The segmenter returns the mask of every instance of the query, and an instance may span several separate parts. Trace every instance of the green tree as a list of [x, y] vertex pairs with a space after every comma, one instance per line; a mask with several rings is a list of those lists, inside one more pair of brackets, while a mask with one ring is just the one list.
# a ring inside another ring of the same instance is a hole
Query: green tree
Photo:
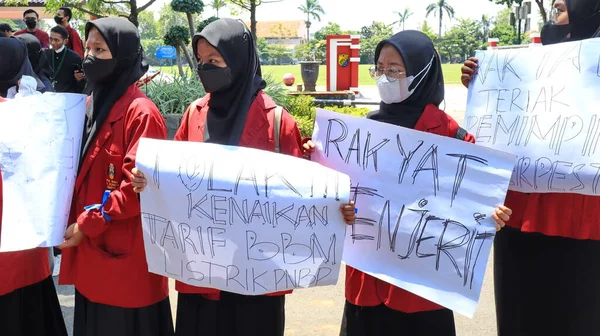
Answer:
[[405, 8], [403, 12], [394, 12], [399, 16], [399, 20], [394, 23], [400, 24], [399, 25], [401, 29], [401, 30], [405, 30], [405, 24], [409, 17], [413, 15], [413, 13], [409, 8]]
[[481, 22], [468, 19], [459, 19], [459, 23], [451, 28], [438, 43], [439, 51], [442, 56], [448, 61], [452, 62], [455, 60], [462, 62], [466, 58], [475, 54], [476, 50], [481, 49], [482, 45], [481, 36]]
[[190, 41], [189, 29], [184, 26], [172, 26], [167, 32], [163, 39], [164, 43], [168, 45], [172, 46], [176, 48], [178, 68], [181, 76], [185, 76], [181, 62], [181, 51], [182, 51], [189, 65], [193, 72], [195, 72], [194, 63], [188, 52], [187, 47]]
[[139, 24], [138, 29], [139, 27], [140, 35], [141, 39], [158, 39], [160, 35], [158, 33], [158, 23], [155, 19], [153, 11], [145, 11], [139, 14]]
[[285, 46], [278, 44], [269, 44], [267, 47], [267, 52], [270, 63], [271, 62], [275, 64], [279, 64], [281, 63], [283, 59], [288, 58], [291, 54], [289, 48], [288, 50]]
[[501, 24], [495, 26], [490, 32], [490, 38], [499, 38], [499, 45], [511, 45], [516, 43], [517, 37], [514, 29], [511, 25]]
[[256, 34], [257, 30], [257, 26], [256, 13], [258, 7], [264, 4], [280, 2], [284, 0], [227, 0], [229, 3], [234, 5], [243, 10], [250, 12], [250, 22], [251, 24], [250, 29], [253, 36], [256, 41], [257, 36]]
[[442, 28], [444, 12], [445, 12], [451, 20], [454, 17], [455, 13], [454, 9], [449, 5], [447, 0], [436, 0], [436, 2], [429, 5], [426, 10], [426, 17], [428, 17], [432, 14], [438, 17], [439, 22], [439, 26], [438, 37], [441, 38], [442, 36]]
[[225, 0], [213, 0], [210, 5], [216, 12], [216, 16], [218, 19], [219, 15], [219, 11], [224, 8], [227, 6], [225, 5], [227, 5]]
[[419, 30], [428, 36], [432, 41], [436, 41], [438, 37], [436, 33], [434, 31], [432, 27], [428, 24], [427, 20], [424, 20]]
[[170, 4], [167, 3], [162, 6], [159, 12], [158, 27], [158, 32], [159, 36], [165, 36], [167, 32], [171, 27], [178, 26], [183, 26], [188, 25], [187, 17], [184, 13], [176, 12], [171, 8]]
[[185, 13], [188, 23], [190, 36], [194, 36], [195, 32], [194, 21], [194, 15], [197, 15], [203, 12], [204, 7], [204, 3], [200, 0], [172, 0], [171, 5], [172, 9], [177, 12]]
[[267, 40], [263, 38], [258, 38], [256, 42], [258, 54], [261, 61], [261, 63], [267, 63], [269, 60], [269, 56], [268, 49], [269, 45]]
[[482, 15], [481, 23], [482, 33], [481, 31], [482, 36], [482, 40], [484, 44], [487, 40], [489, 36], [491, 28], [491, 20], [488, 15]]
[[375, 50], [377, 46], [382, 40], [387, 39], [393, 35], [393, 31], [391, 26], [381, 22], [373, 22], [371, 25], [362, 27], [361, 32], [361, 49], [360, 51], [361, 63], [373, 64], [374, 62]]
[[321, 20], [320, 15], [324, 15], [325, 13], [323, 9], [320, 5], [318, 0], [305, 0], [305, 3], [297, 8], [304, 13], [307, 17], [306, 23], [307, 35], [307, 40], [310, 40], [310, 36], [311, 18], [312, 18], [320, 22]]
[[[543, 23], [546, 23], [548, 18], [548, 13], [544, 4], [544, 0], [534, 0], [538, 7], [538, 10], [542, 19]], [[523, 0], [489, 0], [489, 1], [502, 5], [506, 5], [507, 7], [520, 6], [522, 5]], [[554, 5], [555, 0], [549, 0], [551, 5]]]
[[[55, 13], [61, 7], [70, 7], [76, 15], [81, 18], [85, 14], [98, 18], [110, 16], [117, 16], [126, 18], [136, 26], [139, 26], [139, 15], [150, 7], [157, 0], [148, 0], [141, 6], [138, 5], [138, 0], [88, 0], [84, 1], [66, 0], [45, 0], [45, 11], [49, 13]], [[8, 0], [8, 4], [27, 3], [26, 1], [18, 0]]]

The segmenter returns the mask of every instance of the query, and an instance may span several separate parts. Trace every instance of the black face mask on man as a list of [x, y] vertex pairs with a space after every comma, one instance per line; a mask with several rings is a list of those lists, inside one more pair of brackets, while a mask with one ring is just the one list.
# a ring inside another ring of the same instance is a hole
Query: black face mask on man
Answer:
[[36, 28], [37, 24], [37, 22], [35, 18], [27, 18], [25, 21], [27, 27], [30, 29]]
[[83, 70], [86, 77], [89, 82], [97, 84], [102, 84], [110, 80], [115, 69], [117, 64], [117, 60], [113, 58], [111, 59], [100, 59], [94, 56], [88, 55], [83, 59]]
[[211, 64], [199, 64], [197, 69], [199, 76], [204, 88], [207, 93], [212, 93], [217, 92], [221, 90], [227, 89], [232, 83], [231, 72], [230, 68], [226, 67], [222, 68]]
[[542, 45], [549, 45], [564, 42], [568, 40], [568, 36], [570, 33], [570, 28], [569, 24], [557, 24], [553, 21], [549, 21], [542, 27], [541, 34]]
[[61, 17], [57, 15], [57, 16], [54, 17], [54, 21], [59, 25], [62, 25], [64, 18], [65, 17]]

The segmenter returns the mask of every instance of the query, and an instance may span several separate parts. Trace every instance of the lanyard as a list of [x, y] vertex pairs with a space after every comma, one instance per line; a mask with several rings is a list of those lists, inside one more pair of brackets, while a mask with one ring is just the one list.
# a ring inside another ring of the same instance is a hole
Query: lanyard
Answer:
[[58, 73], [61, 69], [65, 58], [67, 53], [67, 49], [66, 46], [63, 50], [63, 54], [59, 64], [57, 69], [56, 67], [55, 69], [55, 58], [54, 56], [55, 52], [53, 51], [52, 59], [52, 63], [53, 75], [51, 79], [54, 82]]

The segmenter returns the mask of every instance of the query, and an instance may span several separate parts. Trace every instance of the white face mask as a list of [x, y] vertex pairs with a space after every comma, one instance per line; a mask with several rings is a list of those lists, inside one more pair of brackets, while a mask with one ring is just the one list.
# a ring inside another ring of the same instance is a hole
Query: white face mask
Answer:
[[[415, 76], [411, 76], [404, 78], [399, 78], [392, 82], [388, 81], [387, 75], [382, 75], [377, 81], [377, 85], [381, 99], [384, 103], [389, 104], [399, 103], [404, 101], [410, 97], [414, 92], [426, 76], [426, 74], [431, 67], [435, 54], [426, 67]], [[424, 72], [425, 72], [420, 81], [414, 86], [412, 90], [408, 89], [414, 81], [415, 77], [419, 76]]]

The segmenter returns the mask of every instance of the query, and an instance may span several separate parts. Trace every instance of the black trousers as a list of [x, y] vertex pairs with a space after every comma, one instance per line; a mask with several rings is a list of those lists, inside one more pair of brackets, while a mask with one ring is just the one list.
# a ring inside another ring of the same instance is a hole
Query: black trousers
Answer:
[[219, 301], [207, 299], [200, 295], [179, 293], [178, 298], [176, 329], [176, 336], [283, 336], [285, 327], [285, 296], [246, 296], [225, 292], [221, 292]]
[[382, 304], [378, 306], [368, 307], [362, 307], [354, 305], [346, 301], [344, 310], [340, 336], [456, 336], [454, 317], [452, 311], [445, 309], [432, 311], [413, 313], [406, 313], [394, 310]]
[[77, 291], [75, 291], [75, 307], [73, 336], [174, 336], [174, 331], [169, 298], [150, 306], [139, 308], [124, 308], [95, 303], [90, 301]]
[[61, 309], [52, 277], [51, 276], [38, 283], [18, 289], [10, 293], [0, 296], [0, 335], [5, 336], [67, 336], [67, 332]]
[[525, 233], [513, 228], [506, 227], [496, 235], [494, 247], [494, 274], [498, 335], [503, 336], [585, 336], [600, 335], [600, 241], [580, 240], [561, 237], [551, 237], [536, 233]]

